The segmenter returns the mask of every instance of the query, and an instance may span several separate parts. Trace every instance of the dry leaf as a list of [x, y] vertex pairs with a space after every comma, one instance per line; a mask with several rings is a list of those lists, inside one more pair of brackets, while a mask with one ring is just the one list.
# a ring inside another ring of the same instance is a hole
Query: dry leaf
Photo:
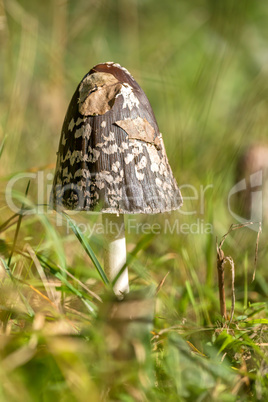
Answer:
[[111, 74], [107, 73], [99, 73], [97, 72], [85, 77], [80, 85], [79, 90], [79, 102], [78, 107], [81, 114], [86, 116], [95, 115], [102, 115], [109, 111], [113, 106], [115, 99], [116, 95], [120, 92], [122, 84]]
[[125, 131], [128, 135], [129, 139], [135, 139], [143, 141], [150, 143], [155, 143], [155, 145], [159, 145], [159, 140], [157, 136], [154, 140], [155, 132], [155, 131], [152, 126], [145, 118], [143, 119], [140, 117], [136, 117], [138, 118], [132, 119], [128, 118], [124, 120], [120, 120], [115, 122], [116, 126], [117, 125]]

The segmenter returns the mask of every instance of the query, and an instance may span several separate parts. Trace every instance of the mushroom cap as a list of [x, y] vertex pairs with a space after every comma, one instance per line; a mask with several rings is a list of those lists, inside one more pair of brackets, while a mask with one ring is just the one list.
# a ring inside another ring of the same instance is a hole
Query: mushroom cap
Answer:
[[127, 70], [118, 64], [110, 62], [96, 65], [84, 77], [77, 87], [69, 106], [63, 124], [51, 197], [51, 201], [54, 208], [85, 211], [98, 211], [104, 213], [143, 213], [154, 214], [178, 209], [182, 204], [181, 194], [169, 164], [160, 132], [150, 103], [144, 92]]

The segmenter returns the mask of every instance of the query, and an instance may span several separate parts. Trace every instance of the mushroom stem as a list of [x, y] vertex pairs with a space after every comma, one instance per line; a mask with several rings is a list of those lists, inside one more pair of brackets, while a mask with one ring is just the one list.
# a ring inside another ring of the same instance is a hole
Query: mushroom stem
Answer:
[[[102, 218], [103, 222], [105, 235], [104, 260], [104, 270], [109, 280], [113, 281], [116, 277], [126, 262], [126, 242], [125, 235], [124, 214], [115, 215], [117, 214], [103, 214]], [[114, 285], [113, 289], [115, 294], [119, 299], [123, 299], [123, 294], [129, 292], [128, 270], [127, 266], [119, 277]]]

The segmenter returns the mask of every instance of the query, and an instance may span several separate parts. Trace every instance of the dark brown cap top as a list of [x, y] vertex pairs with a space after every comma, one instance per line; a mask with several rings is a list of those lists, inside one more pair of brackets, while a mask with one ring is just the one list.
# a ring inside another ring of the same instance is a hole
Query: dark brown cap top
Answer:
[[97, 65], [91, 69], [78, 86], [71, 100], [63, 125], [51, 198], [54, 208], [61, 207], [67, 209], [92, 211], [96, 210], [106, 213], [155, 213], [171, 211], [179, 208], [182, 203], [181, 195], [169, 165], [161, 135], [151, 106], [144, 92], [126, 69], [117, 64], [111, 62]]

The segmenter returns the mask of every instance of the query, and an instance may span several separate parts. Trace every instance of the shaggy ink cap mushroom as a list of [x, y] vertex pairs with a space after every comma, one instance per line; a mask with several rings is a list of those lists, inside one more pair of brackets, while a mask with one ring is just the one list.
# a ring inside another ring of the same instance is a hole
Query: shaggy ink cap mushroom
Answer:
[[120, 214], [130, 214], [141, 213], [152, 214], [177, 210], [182, 204], [182, 198], [168, 161], [162, 137], [149, 101], [144, 92], [127, 70], [118, 64], [110, 62], [96, 65], [85, 76], [79, 84], [71, 100], [63, 125], [52, 192], [52, 201], [54, 208], [87, 211], [98, 211], [103, 213]]
[[[109, 279], [115, 282], [113, 288], [119, 300], [129, 291], [128, 272], [126, 265], [126, 243], [124, 225], [124, 214], [146, 213], [152, 214], [179, 209], [182, 203], [181, 195], [169, 165], [162, 138], [151, 106], [144, 92], [126, 69], [117, 64], [111, 62], [99, 64], [92, 68], [79, 84], [71, 100], [63, 125], [51, 198], [54, 208], [87, 211], [98, 211], [103, 213], [103, 222], [105, 230], [104, 269]], [[118, 227], [114, 234], [113, 227]]]

